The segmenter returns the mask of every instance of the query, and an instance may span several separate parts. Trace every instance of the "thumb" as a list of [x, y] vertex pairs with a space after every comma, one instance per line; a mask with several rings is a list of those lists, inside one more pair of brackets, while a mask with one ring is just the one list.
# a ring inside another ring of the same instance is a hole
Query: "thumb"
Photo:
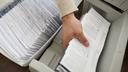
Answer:
[[88, 47], [89, 45], [89, 43], [87, 39], [84, 35], [83, 32], [79, 34], [78, 38], [81, 43], [85, 46]]

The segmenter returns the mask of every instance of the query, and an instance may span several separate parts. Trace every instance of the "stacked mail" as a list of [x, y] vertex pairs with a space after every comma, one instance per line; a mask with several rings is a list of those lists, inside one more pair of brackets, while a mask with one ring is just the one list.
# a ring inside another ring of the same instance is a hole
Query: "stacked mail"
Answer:
[[61, 22], [59, 15], [59, 11], [58, 10], [55, 2], [53, 1], [55, 0], [24, 0], [19, 3], [7, 13], [0, 18], [0, 50], [2, 54], [7, 54], [6, 56], [15, 62], [20, 62], [25, 61], [29, 59], [43, 46], [56, 31], [60, 26]]
[[96, 68], [99, 57], [101, 52], [102, 52], [106, 37], [109, 29], [110, 23], [105, 19], [98, 13], [92, 8], [91, 8], [87, 14], [83, 16], [83, 18], [81, 20], [82, 25], [84, 34], [87, 38], [89, 42], [89, 47], [86, 47], [80, 43], [77, 39], [72, 39], [69, 44], [69, 46], [68, 46], [63, 58], [62, 59], [59, 66], [57, 68], [58, 71], [61, 72], [96, 72]]

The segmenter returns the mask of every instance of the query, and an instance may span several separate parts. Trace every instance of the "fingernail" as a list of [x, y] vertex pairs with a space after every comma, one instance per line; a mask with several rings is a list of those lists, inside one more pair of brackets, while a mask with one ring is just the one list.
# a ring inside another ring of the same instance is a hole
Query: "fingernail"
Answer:
[[87, 47], [89, 46], [89, 42], [88, 41], [83, 44]]

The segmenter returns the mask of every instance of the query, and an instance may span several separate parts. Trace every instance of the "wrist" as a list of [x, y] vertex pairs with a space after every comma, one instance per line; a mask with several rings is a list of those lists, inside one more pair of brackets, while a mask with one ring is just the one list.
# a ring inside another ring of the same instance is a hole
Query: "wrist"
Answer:
[[62, 22], [76, 18], [75, 17], [74, 12], [73, 12], [71, 13], [70, 13], [62, 17]]

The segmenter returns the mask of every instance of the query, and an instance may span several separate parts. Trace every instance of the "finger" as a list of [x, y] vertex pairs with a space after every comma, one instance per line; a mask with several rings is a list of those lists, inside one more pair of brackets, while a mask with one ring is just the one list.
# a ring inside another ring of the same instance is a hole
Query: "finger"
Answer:
[[62, 46], [63, 48], [67, 48], [67, 46], [68, 46], [71, 39], [72, 38], [64, 38], [66, 39], [62, 39]]
[[63, 48], [67, 48], [67, 46], [69, 45], [70, 39], [71, 41], [73, 37], [71, 36], [67, 37], [69, 36], [62, 36], [62, 46]]
[[79, 34], [78, 39], [84, 46], [88, 47], [89, 45], [89, 43], [87, 39], [84, 35], [83, 32]]

